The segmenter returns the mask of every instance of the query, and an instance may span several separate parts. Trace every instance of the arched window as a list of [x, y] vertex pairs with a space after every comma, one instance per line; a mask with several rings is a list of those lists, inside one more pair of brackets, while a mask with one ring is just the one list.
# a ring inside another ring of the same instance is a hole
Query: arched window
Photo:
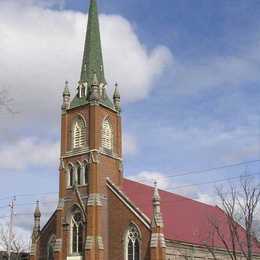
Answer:
[[74, 172], [73, 167], [74, 166], [70, 165], [68, 167], [68, 182], [67, 186], [70, 187], [72, 187], [74, 183]]
[[140, 234], [136, 226], [132, 224], [131, 224], [128, 229], [126, 236], [125, 243], [126, 241], [125, 248], [126, 251], [125, 256], [126, 256], [125, 259], [128, 260], [140, 260]]
[[47, 260], [54, 260], [54, 254], [53, 245], [49, 244], [48, 246], [47, 255]]
[[89, 178], [89, 169], [87, 163], [85, 163], [84, 168], [84, 184], [88, 184]]
[[79, 115], [74, 122], [73, 124], [72, 133], [72, 140], [73, 148], [80, 148], [86, 145], [86, 128], [85, 124], [83, 120]]
[[81, 166], [78, 162], [76, 168], [77, 183], [77, 185], [81, 185], [82, 183], [82, 173]]
[[103, 149], [106, 151], [107, 151], [111, 152], [113, 147], [113, 133], [111, 125], [108, 119], [106, 119], [103, 121], [102, 130], [102, 140], [101, 144]]
[[83, 225], [82, 214], [78, 211], [77, 211], [73, 214], [71, 222], [71, 248], [72, 254], [81, 255], [83, 251]]
[[54, 234], [49, 240], [47, 246], [47, 260], [54, 260], [54, 251], [55, 239], [56, 241]]

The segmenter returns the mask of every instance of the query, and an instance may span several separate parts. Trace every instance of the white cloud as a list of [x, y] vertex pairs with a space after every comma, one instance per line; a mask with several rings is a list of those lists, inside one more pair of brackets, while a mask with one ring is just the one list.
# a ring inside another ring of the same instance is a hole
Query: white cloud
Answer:
[[23, 139], [19, 139], [14, 143], [5, 144], [0, 147], [0, 155], [1, 153], [0, 162], [0, 169], [16, 170], [20, 170], [35, 166], [40, 167], [45, 166], [53, 166], [58, 164], [58, 158], [59, 144], [57, 143], [46, 142], [39, 140], [36, 138], [27, 138]]
[[158, 185], [159, 188], [162, 189], [166, 190], [171, 188], [170, 182], [169, 181], [167, 177], [163, 174], [159, 172], [153, 171], [143, 171], [135, 175], [128, 176], [128, 178], [138, 182], [146, 184], [152, 186], [154, 186], [154, 182], [156, 181]]
[[176, 87], [176, 91], [180, 94], [184, 94], [191, 95], [200, 93], [211, 88], [212, 90], [216, 87], [220, 88], [239, 87], [243, 84], [258, 81], [260, 80], [259, 71], [260, 53], [260, 48], [258, 44], [247, 47], [246, 51], [242, 51], [232, 56], [222, 56], [206, 57], [199, 62], [188, 64], [184, 64], [181, 62], [175, 62], [176, 68], [175, 66], [174, 80]]
[[[17, 108], [20, 112], [15, 124], [26, 124], [28, 120], [41, 123], [49, 120], [57, 122], [60, 109], [61, 95], [65, 80], [70, 80], [71, 90], [76, 90], [76, 85], [79, 78], [86, 26], [86, 15], [72, 11], [58, 11], [45, 8], [40, 5], [33, 5], [34, 1], [27, 1], [27, 5], [20, 4], [16, 1], [1, 1], [0, 6], [0, 34], [2, 35], [0, 45], [0, 86], [8, 88], [11, 96], [15, 99]], [[142, 99], [148, 95], [156, 78], [162, 74], [163, 70], [171, 61], [171, 52], [163, 46], [158, 46], [149, 51], [139, 40], [131, 24], [121, 16], [111, 15], [101, 15], [101, 29], [106, 73], [110, 91], [113, 89], [112, 83], [119, 81], [123, 101], [129, 102]], [[14, 123], [13, 119], [9, 122]]]

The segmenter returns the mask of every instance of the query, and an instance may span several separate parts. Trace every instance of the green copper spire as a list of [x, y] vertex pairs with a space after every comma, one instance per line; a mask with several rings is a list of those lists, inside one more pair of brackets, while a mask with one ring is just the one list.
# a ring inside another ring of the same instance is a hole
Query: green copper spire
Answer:
[[104, 74], [104, 70], [102, 52], [100, 36], [99, 22], [97, 6], [97, 0], [90, 0], [90, 3], [88, 21], [87, 30], [85, 43], [83, 61], [81, 71], [81, 76], [80, 80], [82, 83], [87, 82], [89, 86], [92, 82], [95, 73], [97, 76], [97, 78], [100, 83], [106, 83]]
[[[81, 70], [81, 75], [79, 83], [77, 90], [77, 95], [73, 99], [70, 104], [69, 109], [85, 105], [95, 101], [95, 104], [100, 104], [109, 108], [115, 110], [114, 104], [109, 97], [106, 92], [106, 82], [104, 74], [104, 70], [102, 52], [100, 36], [99, 23], [98, 13], [97, 6], [97, 0], [90, 0], [90, 4], [89, 11], [87, 28], [83, 60]], [[93, 79], [95, 84], [93, 85]]]

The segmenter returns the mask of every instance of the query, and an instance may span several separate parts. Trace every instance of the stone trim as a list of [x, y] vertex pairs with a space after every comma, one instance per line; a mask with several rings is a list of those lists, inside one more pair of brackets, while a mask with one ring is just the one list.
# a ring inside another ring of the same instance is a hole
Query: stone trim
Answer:
[[98, 151], [90, 151], [89, 154], [90, 152], [89, 157], [89, 163], [94, 163], [98, 164], [100, 162], [99, 153]]
[[[115, 153], [111, 154], [106, 153], [101, 150], [103, 149], [94, 149], [90, 150], [89, 147], [86, 147], [79, 149], [75, 151], [76, 150], [72, 150], [64, 153], [64, 155], [60, 158], [63, 159], [69, 158], [71, 157], [81, 155], [92, 153], [96, 153], [95, 152], [99, 154], [105, 155], [111, 158], [119, 161], [122, 162], [122, 158], [116, 155]], [[87, 162], [90, 163], [90, 160]]]
[[95, 240], [94, 237], [95, 236], [87, 236], [85, 245], [85, 249], [88, 250], [92, 249], [94, 245]]
[[96, 237], [97, 241], [97, 246], [99, 250], [104, 250], [103, 238], [100, 236], [98, 236]]
[[159, 212], [159, 214], [157, 213], [153, 218], [152, 225], [151, 223], [152, 227], [159, 227], [163, 228], [164, 226], [164, 224], [162, 216]]
[[60, 252], [62, 249], [62, 240], [63, 239], [59, 238], [55, 240], [54, 249], [55, 252]]
[[36, 243], [32, 243], [31, 246], [30, 252], [30, 256], [35, 256], [36, 254]]
[[64, 203], [65, 201], [62, 197], [61, 200], [60, 198], [57, 206], [57, 210], [63, 210], [64, 206]]
[[62, 155], [62, 159], [65, 158], [67, 158], [73, 156], [81, 155], [89, 152], [89, 147], [84, 147], [76, 149], [75, 149], [65, 152], [63, 156]]
[[60, 162], [59, 169], [60, 171], [66, 168], [65, 167], [65, 166], [63, 158], [60, 158]]
[[152, 233], [151, 237], [150, 246], [152, 248], [156, 248], [160, 246], [162, 248], [166, 248], [166, 244], [164, 236], [162, 233]]
[[102, 206], [102, 195], [98, 193], [91, 193], [93, 194], [89, 194], [88, 203], [87, 201], [87, 206]]

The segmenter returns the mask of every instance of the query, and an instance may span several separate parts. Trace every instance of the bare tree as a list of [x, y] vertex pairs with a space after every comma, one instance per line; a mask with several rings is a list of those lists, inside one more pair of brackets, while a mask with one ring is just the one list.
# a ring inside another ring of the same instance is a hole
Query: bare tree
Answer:
[[255, 224], [258, 223], [255, 218], [259, 204], [260, 194], [260, 185], [256, 183], [254, 179], [247, 176], [242, 176], [239, 185], [236, 187], [230, 184], [228, 190], [224, 190], [220, 188], [217, 188], [217, 195], [220, 201], [221, 208], [224, 212], [225, 219], [219, 219], [214, 216], [209, 216], [209, 221], [212, 227], [212, 233], [208, 236], [212, 246], [207, 248], [212, 255], [213, 259], [217, 259], [215, 253], [214, 238], [218, 238], [221, 242], [227, 253], [230, 259], [235, 260], [241, 259], [242, 257], [248, 260], [253, 260], [254, 256], [254, 252], [257, 247], [259, 247], [259, 243], [256, 238], [256, 232], [259, 227]]
[[10, 113], [13, 114], [15, 114], [16, 113], [13, 108], [13, 104], [14, 100], [11, 98], [10, 97], [8, 91], [6, 89], [2, 89], [2, 91], [0, 88], [0, 112], [4, 110], [5, 110]]
[[[15, 256], [17, 260], [21, 258], [20, 257], [21, 253], [28, 252], [29, 244], [27, 243], [20, 237], [16, 234], [14, 233], [11, 240], [11, 251]], [[1, 226], [0, 229], [0, 246], [3, 250], [7, 252], [8, 250], [9, 243], [9, 239], [8, 228]]]

